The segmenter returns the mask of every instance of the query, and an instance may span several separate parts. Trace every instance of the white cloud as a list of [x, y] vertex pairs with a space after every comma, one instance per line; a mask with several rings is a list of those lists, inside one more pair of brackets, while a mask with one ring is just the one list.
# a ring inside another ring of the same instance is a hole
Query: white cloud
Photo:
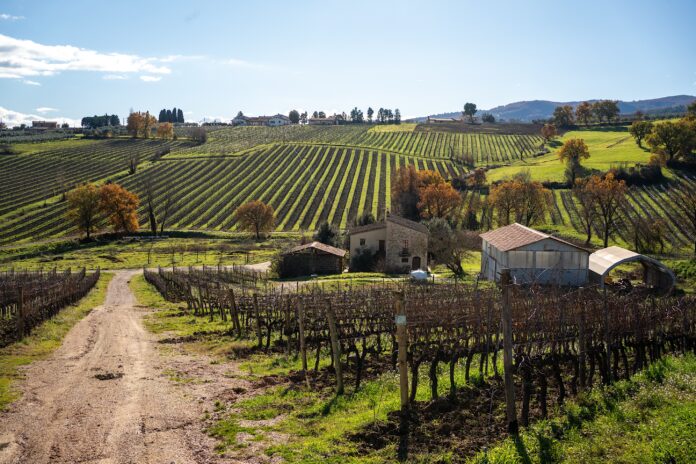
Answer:
[[40, 84], [39, 82], [27, 79], [24, 79], [22, 82], [25, 84], [35, 86], [41, 86], [41, 82]]
[[31, 121], [38, 120], [55, 121], [61, 124], [66, 122], [71, 126], [79, 126], [81, 122], [80, 120], [73, 119], [65, 117], [55, 117], [45, 118], [47, 117], [31, 114], [27, 114], [7, 109], [3, 107], [0, 107], [0, 119], [9, 127], [19, 126], [22, 124], [31, 125]]
[[45, 113], [58, 111], [58, 109], [50, 107], [38, 107], [40, 108], [36, 108], [36, 111], [43, 114]]
[[0, 33], [0, 78], [11, 78], [20, 79], [32, 76], [50, 76], [65, 71], [91, 71], [120, 74], [137, 73], [145, 73], [161, 75], [169, 74], [171, 69], [162, 65], [162, 58], [146, 58], [135, 55], [116, 53], [103, 53], [96, 51], [68, 45], [48, 45], [40, 44], [30, 40], [16, 39]]
[[124, 75], [116, 74], [108, 74], [103, 76], [102, 75], [102, 79], [107, 80], [124, 80], [128, 79], [128, 77]]
[[273, 68], [268, 65], [260, 63], [256, 63], [240, 59], [230, 58], [219, 61], [224, 65], [236, 68], [242, 69], [246, 69], [269, 70]]
[[140, 79], [145, 82], [157, 82], [161, 80], [161, 76], [153, 76], [147, 75], [143, 75], [139, 77], [141, 78]]
[[25, 19], [24, 16], [17, 16], [3, 13], [1, 14], [0, 15], [0, 20], [4, 20], [13, 21]]

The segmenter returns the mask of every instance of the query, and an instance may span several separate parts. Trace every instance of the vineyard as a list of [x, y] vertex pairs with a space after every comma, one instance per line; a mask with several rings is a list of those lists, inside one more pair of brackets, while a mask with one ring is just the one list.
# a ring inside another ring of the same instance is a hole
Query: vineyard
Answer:
[[[549, 417], [554, 406], [581, 392], [631, 376], [667, 353], [684, 353], [696, 351], [696, 301], [693, 296], [658, 298], [636, 292], [628, 294], [603, 294], [592, 287], [573, 291], [523, 288], [504, 284], [501, 289], [482, 289], [461, 285], [384, 285], [325, 292], [315, 288], [295, 293], [249, 291], [229, 283], [229, 277], [217, 271], [145, 271], [145, 278], [168, 300], [185, 302], [192, 315], [229, 322], [231, 334], [253, 339], [260, 350], [277, 350], [300, 357], [303, 370], [290, 374], [294, 381], [313, 383], [330, 374], [336, 393], [359, 390], [369, 372], [399, 372], [402, 413], [394, 411], [402, 425], [396, 429], [385, 426], [376, 432], [385, 440], [398, 443], [401, 457], [407, 452], [402, 441], [411, 426], [423, 427], [429, 424], [412, 423], [410, 417], [422, 421], [423, 406], [414, 401], [422, 369], [427, 372], [432, 400], [439, 400], [438, 373], [442, 368], [449, 373], [449, 406], [438, 413], [430, 411], [430, 425], [451, 420], [456, 411], [472, 407], [470, 377], [475, 372], [493, 387], [486, 414], [470, 411], [479, 419], [462, 424], [451, 423], [450, 433], [463, 433], [476, 436], [479, 447], [539, 418]], [[332, 366], [318, 370], [321, 353], [330, 353]], [[463, 378], [468, 387], [457, 385], [456, 378]]]
[[80, 183], [100, 180], [127, 170], [129, 158], [136, 156], [141, 162], [150, 160], [163, 149], [187, 145], [183, 142], [164, 143], [160, 141], [144, 140], [115, 139], [100, 141], [84, 141], [78, 145], [66, 143], [67, 147], [61, 147], [61, 143], [55, 143], [48, 149], [25, 155], [8, 155], [0, 157], [0, 183], [3, 187], [0, 191], [0, 216], [33, 203], [54, 197]]
[[43, 321], [55, 316], [60, 310], [66, 306], [74, 303], [87, 294], [100, 277], [100, 272], [87, 273], [84, 268], [74, 273], [69, 270], [60, 273], [55, 270], [48, 272], [19, 272], [9, 271], [0, 273], [0, 348], [22, 338]]
[[[693, 238], [689, 233], [689, 228], [680, 214], [675, 203], [681, 189], [696, 189], [696, 177], [685, 175], [676, 178], [668, 184], [630, 187], [627, 192], [627, 201], [619, 205], [618, 214], [618, 229], [615, 236], [630, 246], [633, 242], [634, 224], [635, 218], [645, 218], [651, 221], [661, 219], [666, 222], [665, 251], [671, 247], [675, 251], [693, 248]], [[568, 233], [584, 238], [584, 231], [580, 217], [580, 205], [570, 189], [552, 190], [552, 202], [543, 223]], [[485, 205], [486, 195], [473, 191], [463, 192], [462, 212], [483, 206], [478, 218], [484, 229], [495, 227], [497, 222]], [[596, 225], [593, 232], [595, 238], [601, 236], [599, 227]]]
[[385, 152], [431, 158], [460, 159], [471, 157], [478, 165], [501, 164], [529, 157], [539, 152], [542, 141], [541, 137], [534, 135], [464, 133], [453, 133], [407, 130], [399, 130], [399, 126], [390, 126], [391, 130], [382, 130], [380, 125], [374, 128], [362, 125], [349, 125], [345, 126], [288, 126], [275, 128], [265, 127], [242, 127], [219, 130], [209, 134], [208, 143], [202, 146], [182, 150], [172, 156], [207, 156], [230, 155], [264, 145], [279, 143], [287, 143], [334, 146], [376, 150]]
[[[389, 205], [391, 173], [399, 166], [414, 164], [420, 169], [433, 169], [449, 179], [463, 172], [461, 167], [447, 160], [414, 157], [368, 150], [310, 145], [290, 145], [274, 144], [256, 153], [238, 157], [195, 160], [163, 160], [120, 181], [123, 186], [143, 196], [144, 192], [143, 180], [152, 174], [158, 187], [156, 204], [161, 205], [163, 196], [172, 196], [177, 206], [169, 222], [172, 228], [229, 231], [235, 228], [233, 213], [238, 206], [251, 199], [259, 199], [273, 206], [276, 212], [278, 230], [313, 230], [319, 222], [326, 220], [344, 227], [355, 217], [367, 210], [378, 216]], [[0, 243], [65, 234], [76, 231], [65, 220], [65, 202], [57, 202], [0, 223]], [[144, 205], [140, 211], [141, 225], [147, 224]]]
[[[492, 178], [497, 171], [528, 166], [543, 171], [548, 165], [557, 170], [564, 167], [554, 159], [537, 165], [535, 160], [546, 160], [551, 154], [527, 162], [526, 158], [535, 155], [541, 140], [532, 134], [441, 131], [434, 125], [391, 125], [387, 126], [347, 125], [343, 126], [223, 127], [209, 131], [208, 142], [197, 146], [189, 142], [122, 139], [100, 140], [74, 140], [15, 145], [19, 154], [0, 156], [0, 182], [5, 187], [0, 192], [0, 245], [76, 233], [76, 228], [65, 220], [66, 206], [62, 193], [81, 182], [112, 180], [135, 192], [144, 199], [146, 180], [152, 180], [155, 187], [155, 208], [161, 211], [165, 197], [174, 200], [174, 212], [167, 222], [167, 228], [180, 230], [235, 231], [234, 209], [253, 198], [271, 204], [276, 214], [276, 231], [313, 230], [324, 220], [345, 229], [354, 218], [367, 211], [379, 216], [391, 206], [391, 175], [397, 168], [408, 164], [440, 172], [447, 180], [457, 177], [469, 170], [462, 158], [473, 159], [479, 165], [512, 165], [488, 171]], [[676, 175], [663, 184], [630, 188], [627, 203], [620, 207], [620, 226], [616, 237], [620, 244], [632, 246], [634, 218], [663, 219], [666, 223], [665, 247], [677, 251], [693, 248], [693, 239], [677, 213], [674, 201], [680, 188], [696, 188], [694, 177]], [[569, 190], [554, 190], [552, 205], [542, 224], [566, 235], [583, 237], [577, 201]], [[599, 134], [589, 133], [599, 163], [609, 163], [616, 149], [620, 160], [646, 154], [624, 140], [627, 136], [624, 132]], [[463, 191], [462, 214], [474, 209], [484, 230], [497, 225], [480, 192]], [[136, 156], [141, 163], [135, 174], [128, 174], [128, 161]], [[147, 226], [146, 209], [143, 201], [139, 212], [141, 228]], [[611, 148], [603, 145], [612, 140]]]

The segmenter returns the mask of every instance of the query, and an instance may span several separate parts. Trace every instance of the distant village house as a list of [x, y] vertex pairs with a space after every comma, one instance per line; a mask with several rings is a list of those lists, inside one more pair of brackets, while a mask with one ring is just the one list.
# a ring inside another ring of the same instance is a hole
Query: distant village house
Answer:
[[53, 121], [32, 121], [32, 128], [35, 129], [42, 130], [57, 129], [58, 125], [58, 123]]
[[273, 116], [266, 116], [250, 117], [242, 115], [235, 117], [232, 121], [232, 126], [267, 126], [272, 127], [283, 126], [291, 124], [290, 119], [286, 116], [281, 114], [277, 114]]

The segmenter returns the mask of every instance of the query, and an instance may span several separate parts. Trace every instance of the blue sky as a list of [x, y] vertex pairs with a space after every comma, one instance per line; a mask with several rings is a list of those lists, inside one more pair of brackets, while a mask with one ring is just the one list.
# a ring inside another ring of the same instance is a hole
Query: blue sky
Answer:
[[154, 112], [175, 106], [185, 109], [187, 119], [232, 118], [239, 109], [250, 115], [304, 110], [347, 111], [355, 106], [399, 108], [405, 117], [459, 110], [466, 100], [485, 108], [520, 100], [545, 99], [561, 101], [597, 98], [638, 99], [680, 94], [696, 94], [696, 1], [605, 1], [598, 2], [518, 1], [502, 2], [440, 1], [398, 2], [376, 1], [128, 1], [115, 2], [1, 0], [0, 5], [0, 117], [11, 121], [32, 116], [79, 119], [84, 115], [110, 113], [125, 115], [130, 108]]

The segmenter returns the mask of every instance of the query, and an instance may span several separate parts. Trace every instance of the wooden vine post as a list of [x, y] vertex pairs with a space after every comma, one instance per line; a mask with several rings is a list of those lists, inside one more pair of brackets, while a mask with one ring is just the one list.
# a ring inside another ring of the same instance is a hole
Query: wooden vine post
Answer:
[[25, 333], [25, 323], [24, 300], [24, 287], [20, 286], [18, 290], [18, 296], [17, 319], [17, 330], [18, 338], [22, 338]]
[[305, 328], [304, 321], [305, 317], [304, 304], [301, 300], [298, 303], [298, 332], [300, 353], [302, 364], [302, 368], [303, 374], [307, 379], [307, 355], [305, 333]]
[[580, 390], [583, 391], [586, 389], [586, 373], [585, 369], [587, 348], [586, 334], [586, 330], [585, 307], [581, 305], [579, 315], [579, 355], [579, 369], [578, 373], [580, 385]]
[[255, 327], [258, 340], [258, 345], [260, 349], [263, 345], [263, 342], [261, 330], [260, 319], [260, 313], [258, 303], [258, 298], [256, 292], [253, 295], [253, 305], [255, 316]]
[[401, 405], [402, 412], [405, 412], [409, 406], [408, 373], [407, 355], [408, 351], [408, 341], [407, 320], [404, 305], [404, 293], [398, 292], [396, 296], [395, 316], [396, 332], [398, 347], [398, 365], [400, 385]]
[[501, 271], [502, 301], [503, 350], [505, 395], [506, 405], [506, 411], [508, 426], [508, 433], [514, 435], [518, 435], [518, 423], [516, 413], [513, 372], [513, 349], [512, 326], [512, 318], [510, 300], [510, 272], [508, 268]]
[[606, 369], [606, 375], [607, 383], [610, 384], [611, 382], [611, 350], [612, 350], [610, 337], [609, 324], [609, 316], [607, 296], [607, 290], [606, 285], [603, 288], [603, 315], [604, 335], [604, 339], [606, 351], [606, 355], [604, 368]]
[[343, 377], [341, 361], [341, 352], [335, 314], [331, 304], [331, 300], [327, 299], [327, 314], [332, 350], [335, 370], [337, 387], [337, 394], [341, 396], [344, 392]]

